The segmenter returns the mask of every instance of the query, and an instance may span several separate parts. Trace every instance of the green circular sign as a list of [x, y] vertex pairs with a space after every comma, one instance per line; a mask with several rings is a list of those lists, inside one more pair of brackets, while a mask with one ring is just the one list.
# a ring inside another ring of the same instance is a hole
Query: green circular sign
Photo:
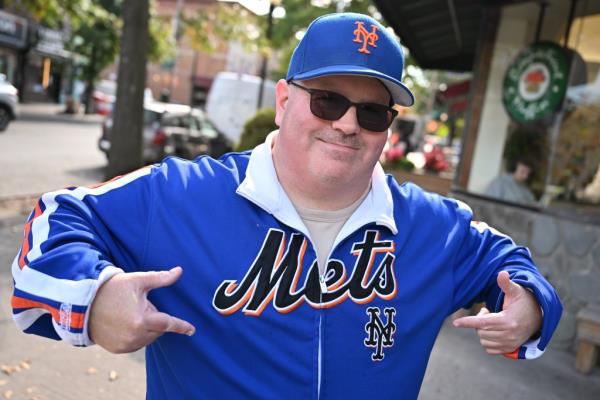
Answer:
[[512, 118], [521, 123], [530, 123], [538, 121], [553, 114], [561, 105], [566, 92], [569, 76], [568, 54], [566, 50], [555, 43], [545, 42], [540, 42], [529, 47], [520, 53], [508, 68], [503, 82], [503, 103], [508, 113]]

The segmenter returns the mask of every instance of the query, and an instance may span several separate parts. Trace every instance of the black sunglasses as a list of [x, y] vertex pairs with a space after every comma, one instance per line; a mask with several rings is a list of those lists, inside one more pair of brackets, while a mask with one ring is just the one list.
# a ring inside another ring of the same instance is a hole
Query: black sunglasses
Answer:
[[340, 119], [352, 105], [356, 107], [357, 119], [359, 125], [363, 128], [370, 131], [379, 132], [386, 131], [389, 127], [398, 113], [398, 111], [386, 105], [374, 103], [356, 103], [351, 101], [343, 95], [335, 92], [324, 90], [308, 88], [298, 84], [292, 81], [288, 83], [302, 89], [310, 94], [310, 111], [317, 117], [325, 120], [332, 121]]

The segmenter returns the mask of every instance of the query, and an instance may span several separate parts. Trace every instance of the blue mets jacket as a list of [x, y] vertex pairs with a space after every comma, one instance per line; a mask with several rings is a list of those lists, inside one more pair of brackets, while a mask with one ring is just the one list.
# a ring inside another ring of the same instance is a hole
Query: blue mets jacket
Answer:
[[370, 192], [338, 234], [324, 274], [320, 275], [309, 233], [277, 181], [268, 141], [250, 153], [228, 154], [217, 161], [203, 156], [192, 162], [173, 158], [95, 187], [70, 188], [42, 195], [26, 225], [23, 245], [13, 263], [14, 291], [12, 302], [14, 320], [23, 331], [83, 346], [92, 345], [87, 333], [87, 317], [98, 286], [117, 273], [169, 269], [179, 264], [186, 271], [175, 285], [150, 291], [149, 300], [160, 310], [192, 322], [198, 329], [194, 337], [167, 333], [146, 348], [147, 399], [332, 399], [377, 398], [416, 399], [432, 347], [444, 319], [455, 310], [484, 300], [491, 311], [502, 309], [502, 293], [496, 284], [498, 271], [507, 270], [514, 281], [534, 292], [543, 311], [543, 326], [539, 338], [526, 343], [511, 356], [518, 358], [536, 358], [545, 350], [562, 311], [556, 292], [534, 267], [529, 251], [482, 223], [473, 223], [471, 210], [463, 203], [426, 192], [408, 182], [401, 185], [376, 166]]

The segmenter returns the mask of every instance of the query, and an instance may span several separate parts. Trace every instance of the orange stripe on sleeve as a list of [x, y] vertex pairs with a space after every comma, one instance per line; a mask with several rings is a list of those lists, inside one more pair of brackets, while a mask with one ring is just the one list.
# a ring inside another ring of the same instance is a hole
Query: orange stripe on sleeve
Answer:
[[512, 352], [508, 353], [504, 353], [503, 355], [508, 358], [516, 360], [519, 358], [519, 348], [518, 348]]
[[39, 201], [36, 204], [33, 218], [26, 224], [24, 232], [24, 238], [22, 246], [21, 253], [18, 264], [21, 269], [25, 266], [25, 259], [30, 249], [29, 235], [31, 231], [31, 227], [36, 218], [38, 218], [42, 213]]
[[[11, 303], [13, 309], [20, 309], [41, 308], [46, 310], [51, 313], [53, 319], [58, 323], [60, 323], [60, 313], [58, 309], [47, 304], [41, 302], [23, 298], [22, 297], [12, 296]], [[70, 327], [76, 329], [83, 329], [85, 315], [84, 313], [72, 312], [70, 316], [71, 322]]]

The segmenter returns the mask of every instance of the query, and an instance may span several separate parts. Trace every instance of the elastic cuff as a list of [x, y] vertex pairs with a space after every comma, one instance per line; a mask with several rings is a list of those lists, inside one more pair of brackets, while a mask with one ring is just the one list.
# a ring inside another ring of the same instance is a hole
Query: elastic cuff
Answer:
[[525, 343], [513, 352], [504, 354], [505, 357], [513, 359], [525, 359], [529, 360], [539, 358], [544, 354], [545, 350], [539, 350], [538, 346], [540, 342], [540, 338], [534, 340], [530, 340]]
[[81, 347], [90, 346], [95, 343], [89, 338], [88, 329], [88, 321], [92, 303], [100, 286], [115, 275], [124, 272], [123, 270], [114, 266], [108, 266], [103, 269], [95, 282], [91, 287], [87, 297], [84, 302], [86, 307], [83, 326], [81, 330], [72, 329], [68, 323], [63, 324], [62, 322], [63, 318], [68, 321], [71, 319], [71, 310], [63, 304], [61, 307], [61, 323], [57, 323], [54, 319], [52, 322], [55, 330], [61, 339], [72, 345]]

